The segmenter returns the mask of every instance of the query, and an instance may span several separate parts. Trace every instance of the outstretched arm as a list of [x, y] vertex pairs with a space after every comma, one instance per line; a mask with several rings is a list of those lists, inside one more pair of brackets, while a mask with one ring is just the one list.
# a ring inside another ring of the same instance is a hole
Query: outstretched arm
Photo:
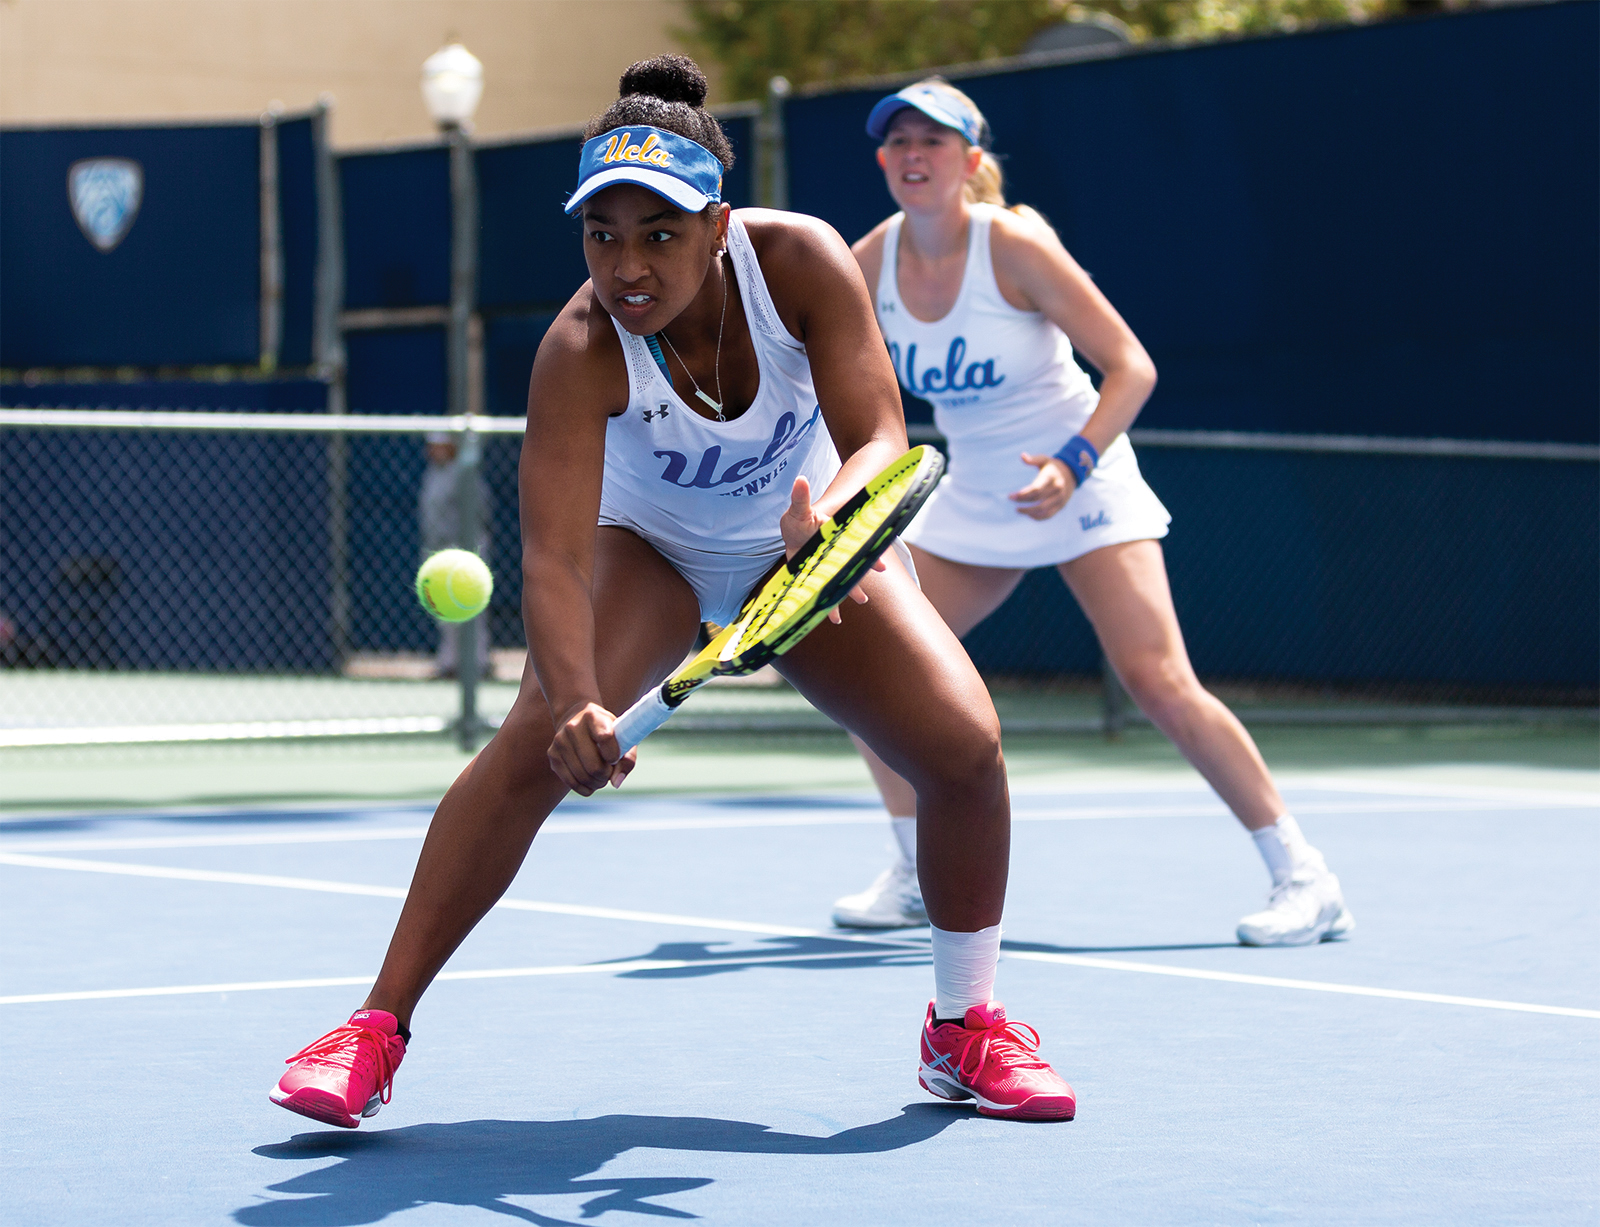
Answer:
[[557, 732], [549, 750], [550, 765], [563, 783], [586, 796], [608, 780], [617, 784], [634, 763], [631, 755], [619, 759], [610, 713], [602, 706], [595, 665], [593, 586], [595, 539], [604, 463], [607, 408], [619, 397], [626, 402], [625, 376], [619, 390], [612, 372], [624, 369], [621, 360], [605, 363], [607, 343], [615, 344], [608, 319], [590, 320], [599, 307], [589, 307], [587, 285], [554, 323], [539, 349], [530, 380], [527, 428], [519, 465], [519, 501], [523, 547], [523, 612], [531, 661]]

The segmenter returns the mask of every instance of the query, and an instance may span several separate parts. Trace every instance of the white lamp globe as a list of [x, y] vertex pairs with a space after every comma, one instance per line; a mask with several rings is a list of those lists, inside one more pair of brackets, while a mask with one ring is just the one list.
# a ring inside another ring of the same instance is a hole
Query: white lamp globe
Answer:
[[428, 112], [435, 122], [441, 125], [464, 125], [471, 119], [481, 98], [483, 87], [482, 63], [460, 43], [452, 43], [432, 55], [424, 62], [421, 88]]

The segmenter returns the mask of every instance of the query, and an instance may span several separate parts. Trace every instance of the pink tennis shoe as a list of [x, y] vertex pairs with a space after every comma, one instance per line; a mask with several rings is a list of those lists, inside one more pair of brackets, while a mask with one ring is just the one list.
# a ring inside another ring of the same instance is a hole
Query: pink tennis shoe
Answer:
[[931, 1093], [949, 1100], [975, 1099], [979, 1114], [1021, 1120], [1072, 1120], [1076, 1105], [1074, 1090], [1036, 1055], [1040, 1036], [1031, 1026], [1008, 1021], [1001, 1003], [991, 1002], [969, 1008], [962, 1023], [935, 1024], [934, 1003], [930, 1003], [921, 1038], [920, 1084]]
[[382, 1010], [357, 1010], [346, 1024], [324, 1035], [285, 1061], [291, 1066], [270, 1094], [271, 1101], [296, 1113], [343, 1128], [357, 1128], [361, 1118], [375, 1115], [391, 1096], [393, 1078], [405, 1055], [406, 1043], [400, 1035], [396, 1017]]

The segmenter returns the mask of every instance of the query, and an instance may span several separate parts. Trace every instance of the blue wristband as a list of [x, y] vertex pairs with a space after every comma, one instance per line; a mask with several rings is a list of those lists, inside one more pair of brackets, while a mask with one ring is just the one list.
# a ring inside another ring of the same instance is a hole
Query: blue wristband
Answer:
[[1098, 464], [1099, 454], [1095, 447], [1081, 435], [1075, 435], [1055, 454], [1055, 458], [1059, 459], [1073, 472], [1077, 485], [1082, 486]]

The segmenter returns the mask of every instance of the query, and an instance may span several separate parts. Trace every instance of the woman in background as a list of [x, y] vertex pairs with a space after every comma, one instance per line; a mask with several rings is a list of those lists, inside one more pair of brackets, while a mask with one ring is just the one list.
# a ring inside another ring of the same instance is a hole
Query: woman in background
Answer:
[[[964, 636], [1002, 604], [1031, 567], [1055, 566], [1089, 619], [1112, 666], [1140, 708], [1208, 781], [1254, 838], [1274, 882], [1266, 908], [1240, 921], [1237, 938], [1250, 945], [1297, 945], [1346, 937], [1354, 925], [1336, 877], [1298, 829], [1248, 732], [1224, 705], [1201, 686], [1190, 664], [1172, 603], [1160, 544], [1171, 517], [1143, 479], [1126, 434], [1156, 383], [1155, 366], [1133, 333], [1035, 210], [1005, 205], [1000, 167], [988, 148], [988, 124], [969, 97], [937, 77], [880, 99], [866, 122], [891, 194], [901, 209], [853, 246], [902, 387], [934, 404], [937, 424], [949, 441], [949, 470], [940, 487], [906, 533], [924, 593], [957, 636]], [[925, 923], [917, 870], [916, 793], [858, 740], [887, 806], [901, 855], [865, 892], [837, 900], [833, 919], [844, 927], [889, 928]], [[1073, 357], [1075, 348], [1104, 376], [1098, 393]]]

